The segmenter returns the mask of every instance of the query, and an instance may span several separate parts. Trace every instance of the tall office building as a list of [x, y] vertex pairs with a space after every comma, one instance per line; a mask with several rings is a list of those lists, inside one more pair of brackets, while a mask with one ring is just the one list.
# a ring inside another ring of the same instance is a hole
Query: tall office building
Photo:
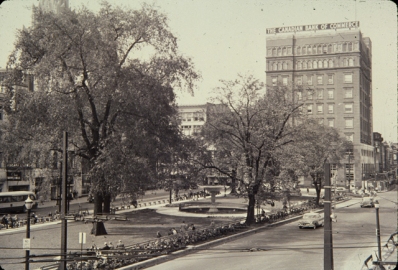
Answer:
[[293, 86], [300, 86], [302, 90], [297, 97], [305, 102], [304, 108], [310, 116], [318, 119], [320, 123], [337, 128], [343, 136], [354, 143], [353, 152], [348, 152], [346, 159], [342, 161], [344, 166], [337, 168], [337, 185], [341, 186], [349, 184], [347, 180], [351, 180], [351, 187], [366, 187], [366, 182], [374, 171], [374, 156], [372, 142], [373, 129], [372, 124], [372, 45], [371, 40], [363, 35], [359, 28], [359, 22], [337, 23], [268, 28], [266, 40], [266, 79], [268, 87], [278, 85]]

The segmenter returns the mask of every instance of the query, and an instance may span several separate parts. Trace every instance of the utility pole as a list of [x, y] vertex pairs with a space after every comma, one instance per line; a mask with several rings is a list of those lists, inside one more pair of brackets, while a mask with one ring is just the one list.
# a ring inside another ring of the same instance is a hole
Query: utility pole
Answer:
[[63, 136], [63, 152], [62, 175], [62, 204], [61, 221], [62, 219], [61, 228], [61, 258], [60, 269], [62, 270], [66, 270], [67, 248], [67, 221], [65, 217], [67, 213], [67, 152], [68, 144], [67, 146], [68, 138], [68, 133], [64, 131]]
[[324, 168], [324, 176], [325, 180], [324, 187], [325, 198], [324, 203], [324, 270], [334, 270], [333, 261], [333, 239], [332, 234], [331, 209], [332, 205], [331, 194], [331, 187], [332, 189], [330, 175], [331, 174], [330, 167], [330, 163], [325, 163]]

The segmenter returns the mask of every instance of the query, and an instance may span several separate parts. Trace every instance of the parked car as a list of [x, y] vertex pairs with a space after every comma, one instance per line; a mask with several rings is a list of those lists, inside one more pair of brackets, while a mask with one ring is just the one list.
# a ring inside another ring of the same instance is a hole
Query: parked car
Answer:
[[319, 226], [324, 226], [324, 218], [323, 214], [312, 212], [311, 212], [303, 215], [303, 217], [299, 222], [298, 227], [299, 225], [299, 229], [306, 228], [311, 228], [315, 229]]
[[375, 207], [373, 198], [371, 197], [363, 197], [360, 203], [360, 206], [361, 208], [366, 207]]

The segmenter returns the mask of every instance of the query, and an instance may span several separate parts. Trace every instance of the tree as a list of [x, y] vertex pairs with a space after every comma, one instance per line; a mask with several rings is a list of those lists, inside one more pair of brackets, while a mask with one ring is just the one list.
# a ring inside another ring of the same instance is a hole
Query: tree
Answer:
[[[254, 212], [256, 195], [262, 187], [266, 180], [266, 173], [277, 157], [277, 152], [293, 142], [296, 134], [300, 132], [305, 122], [301, 110], [303, 103], [297, 97], [297, 88], [278, 86], [271, 89], [265, 93], [264, 84], [251, 76], [244, 77], [240, 76], [234, 81], [222, 81], [223, 86], [217, 89], [217, 95], [214, 102], [229, 108], [209, 115], [204, 130], [205, 139], [213, 144], [217, 151], [229, 153], [238, 166], [237, 178], [249, 201], [246, 219], [246, 223], [251, 224], [255, 221]], [[206, 168], [214, 168], [223, 173], [222, 169], [214, 164]], [[224, 172], [226, 174], [232, 176], [232, 172]]]
[[337, 129], [323, 125], [318, 124], [315, 119], [311, 121], [308, 121], [302, 134], [306, 138], [298, 139], [298, 143], [289, 145], [286, 150], [284, 156], [284, 161], [290, 169], [294, 170], [296, 175], [311, 176], [313, 186], [315, 187], [317, 197], [316, 198], [316, 204], [319, 205], [320, 194], [324, 179], [324, 164], [329, 163], [338, 165], [345, 153], [347, 147], [351, 143], [341, 137]]
[[[50, 149], [59, 149], [63, 131], [69, 131], [70, 144], [74, 149], [74, 154], [88, 161], [88, 172], [92, 185], [92, 192], [95, 196], [95, 212], [109, 212], [111, 198], [127, 187], [134, 187], [130, 192], [135, 192], [149, 181], [155, 173], [156, 165], [156, 154], [173, 146], [172, 143], [178, 134], [177, 112], [174, 89], [183, 87], [189, 91], [193, 91], [195, 80], [199, 78], [190, 59], [182, 57], [178, 52], [177, 40], [168, 27], [166, 16], [160, 13], [151, 6], [145, 5], [139, 10], [127, 10], [104, 3], [97, 15], [83, 7], [78, 11], [65, 10], [61, 14], [45, 13], [36, 8], [33, 9], [34, 21], [33, 26], [19, 31], [14, 50], [9, 58], [8, 68], [12, 73], [9, 83], [7, 111], [8, 119], [4, 139], [9, 145], [7, 156], [20, 160], [33, 160], [39, 157], [45, 161]], [[27, 73], [35, 75], [35, 91], [15, 86], [22, 83]]]

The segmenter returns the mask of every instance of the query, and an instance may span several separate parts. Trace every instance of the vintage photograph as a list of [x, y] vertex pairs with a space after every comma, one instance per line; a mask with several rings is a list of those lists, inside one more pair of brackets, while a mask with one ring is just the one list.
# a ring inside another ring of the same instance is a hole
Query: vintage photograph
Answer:
[[398, 123], [397, 106], [397, 5], [389, 0], [216, 0], [7, 0], [0, 3], [0, 270], [90, 270], [95, 269], [208, 270], [291, 270], [397, 270], [398, 229], [397, 224]]

